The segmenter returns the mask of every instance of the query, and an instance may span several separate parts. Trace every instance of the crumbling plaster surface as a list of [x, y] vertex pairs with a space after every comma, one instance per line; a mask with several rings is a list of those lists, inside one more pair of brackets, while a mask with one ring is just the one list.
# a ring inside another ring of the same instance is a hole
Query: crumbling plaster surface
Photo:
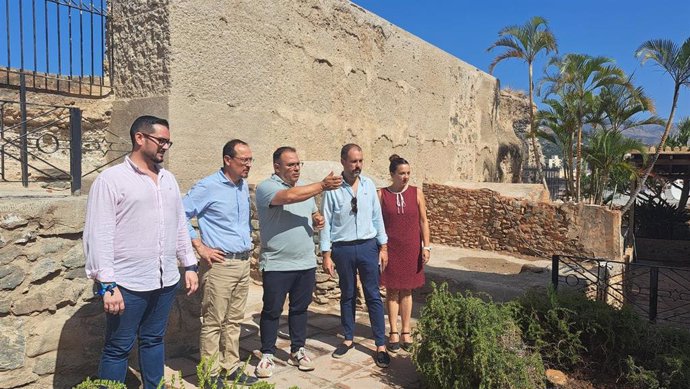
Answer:
[[[513, 132], [510, 117], [502, 117], [497, 79], [347, 1], [332, 0], [286, 1], [261, 0], [249, 1], [200, 1], [154, 2], [134, 17], [158, 24], [168, 24], [169, 28], [149, 27], [146, 33], [163, 34], [160, 43], [153, 38], [138, 38], [141, 28], [133, 22], [113, 24], [124, 29], [115, 36], [126, 37], [129, 55], [117, 57], [126, 61], [149, 50], [160, 56], [157, 65], [128, 65], [119, 71], [131, 74], [117, 78], [124, 83], [116, 86], [116, 94], [124, 99], [157, 96], [167, 104], [175, 146], [168, 158], [169, 168], [177, 174], [183, 189], [219, 166], [221, 145], [236, 136], [250, 142], [257, 160], [250, 179], [256, 182], [272, 172], [270, 156], [275, 147], [288, 144], [297, 147], [304, 160], [338, 160], [340, 146], [354, 141], [364, 148], [368, 174], [381, 178], [387, 177], [387, 158], [393, 151], [412, 162], [416, 182], [455, 179], [474, 181], [512, 181], [512, 175], [503, 173], [499, 156], [501, 144], [519, 150], [519, 141]], [[127, 18], [127, 12], [139, 12], [139, 5], [121, 6], [114, 17]], [[167, 71], [167, 75], [148, 77], [139, 70]], [[510, 154], [508, 158], [520, 161], [520, 155]]]

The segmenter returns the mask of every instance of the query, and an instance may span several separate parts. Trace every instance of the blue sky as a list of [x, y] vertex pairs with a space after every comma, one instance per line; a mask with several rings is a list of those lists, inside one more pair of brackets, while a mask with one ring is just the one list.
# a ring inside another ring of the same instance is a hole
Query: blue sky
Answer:
[[[673, 91], [673, 83], [670, 77], [649, 61], [642, 66], [633, 53], [642, 42], [652, 39], [670, 39], [679, 44], [690, 37], [690, 0], [597, 0], [487, 0], [479, 1], [359, 0], [353, 0], [358, 5], [470, 64], [486, 71], [493, 59], [500, 51], [489, 52], [485, 51], [497, 38], [498, 31], [505, 26], [525, 23], [530, 17], [538, 15], [546, 18], [558, 41], [559, 54], [580, 53], [611, 58], [629, 74], [634, 73], [636, 85], [642, 86], [650, 97], [655, 100], [658, 115], [666, 119], [670, 111]], [[526, 64], [518, 60], [509, 59], [498, 64], [494, 72], [503, 87], [527, 90], [528, 85]], [[683, 88], [681, 94], [674, 121], [690, 115], [690, 88]], [[542, 55], [535, 63], [535, 79], [541, 78], [546, 61]]]

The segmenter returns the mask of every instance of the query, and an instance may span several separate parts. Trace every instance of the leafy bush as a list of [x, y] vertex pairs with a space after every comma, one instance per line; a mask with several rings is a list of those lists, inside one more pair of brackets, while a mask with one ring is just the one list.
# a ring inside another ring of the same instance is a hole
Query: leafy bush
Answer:
[[447, 284], [437, 287], [433, 284], [433, 290], [424, 307], [415, 332], [416, 343], [413, 355], [413, 361], [429, 386], [433, 388], [531, 388], [544, 387], [543, 379], [544, 375], [543, 364], [538, 353], [534, 352], [521, 341], [521, 330], [513, 318], [517, 307], [513, 304], [496, 304], [491, 301], [486, 302], [470, 293], [453, 295], [448, 290]]
[[625, 388], [658, 388], [677, 389], [690, 387], [690, 331], [650, 324], [630, 308], [616, 309], [602, 302], [589, 300], [583, 295], [574, 291], [554, 291], [550, 289], [546, 293], [542, 290], [531, 290], [520, 299], [517, 320], [524, 333], [527, 344], [535, 347], [548, 365], [558, 368], [570, 368], [587, 364], [595, 365], [601, 373], [612, 376], [625, 383]]

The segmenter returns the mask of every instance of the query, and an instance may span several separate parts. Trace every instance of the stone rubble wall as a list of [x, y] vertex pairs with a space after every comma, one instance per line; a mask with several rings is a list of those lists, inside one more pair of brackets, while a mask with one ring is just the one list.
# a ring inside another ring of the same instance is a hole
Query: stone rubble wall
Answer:
[[503, 196], [489, 189], [468, 189], [436, 184], [424, 184], [424, 190], [427, 201], [432, 241], [446, 245], [484, 250], [499, 251], [549, 258], [554, 254], [564, 254], [605, 258], [619, 261], [622, 257], [622, 238], [620, 234], [620, 213], [600, 207], [580, 204], [543, 202]]
[[[91, 280], [86, 279], [84, 268], [85, 260], [81, 240], [87, 196], [74, 197], [14, 198], [0, 202], [0, 388], [11, 388], [25, 385], [29, 388], [60, 388], [71, 387], [88, 376], [95, 376], [103, 342], [105, 319], [100, 299], [94, 297]], [[172, 310], [166, 340], [167, 356], [188, 355], [198, 351], [200, 293], [188, 298], [181, 289]]]

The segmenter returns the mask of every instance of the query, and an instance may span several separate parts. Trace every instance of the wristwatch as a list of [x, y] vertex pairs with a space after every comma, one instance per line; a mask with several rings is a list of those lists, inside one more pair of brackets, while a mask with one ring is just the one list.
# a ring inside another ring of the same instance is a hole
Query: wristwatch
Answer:
[[425, 246], [424, 245], [423, 250], [426, 250], [431, 251], [432, 247], [430, 246]]
[[96, 283], [98, 287], [94, 293], [94, 295], [100, 296], [104, 296], [106, 292], [110, 292], [111, 296], [114, 295], [114, 290], [117, 286], [118, 285], [114, 282], [107, 282], [105, 283], [98, 281]]
[[191, 271], [199, 273], [198, 272], [199, 268], [198, 264], [193, 264], [195, 265], [191, 265], [184, 267], [185, 272], [186, 271]]

